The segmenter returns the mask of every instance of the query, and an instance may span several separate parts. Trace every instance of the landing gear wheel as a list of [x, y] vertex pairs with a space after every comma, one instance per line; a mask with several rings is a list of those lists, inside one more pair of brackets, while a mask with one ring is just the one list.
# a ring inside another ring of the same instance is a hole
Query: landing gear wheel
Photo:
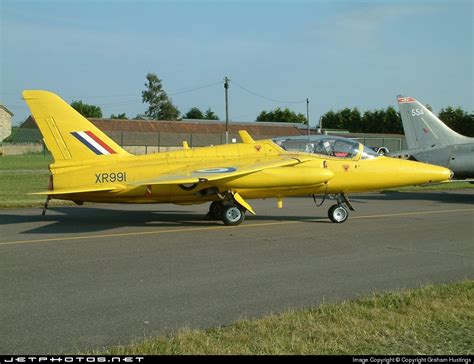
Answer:
[[223, 205], [221, 201], [213, 201], [210, 205], [208, 214], [206, 215], [210, 218], [215, 219], [220, 219], [222, 214]]
[[221, 218], [225, 225], [230, 226], [235, 226], [240, 224], [244, 221], [245, 217], [245, 213], [240, 207], [233, 205], [224, 205], [222, 208], [222, 213]]
[[346, 221], [348, 219], [349, 215], [348, 211], [344, 206], [340, 205], [332, 205], [328, 211], [328, 216], [331, 221], [337, 223], [342, 223]]

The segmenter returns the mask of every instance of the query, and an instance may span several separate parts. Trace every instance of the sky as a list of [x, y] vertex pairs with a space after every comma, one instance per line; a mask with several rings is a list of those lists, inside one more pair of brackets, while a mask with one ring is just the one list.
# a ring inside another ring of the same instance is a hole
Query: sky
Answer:
[[132, 118], [148, 109], [141, 99], [147, 73], [155, 73], [162, 81], [164, 89], [181, 112], [186, 113], [191, 107], [210, 108], [225, 121], [224, 77], [229, 77], [229, 120], [234, 121], [254, 121], [261, 111], [287, 107], [296, 112], [306, 114], [306, 99], [308, 99], [310, 125], [318, 125], [320, 116], [328, 111], [355, 107], [363, 111], [396, 106], [396, 95], [401, 94], [414, 97], [432, 106], [435, 112], [448, 106], [459, 106], [470, 113], [474, 108], [474, 0], [399, 0], [395, 1], [283, 0], [188, 1], [114, 0], [0, 0], [0, 102], [14, 113], [13, 124], [17, 125], [30, 114], [21, 96], [22, 89], [42, 89], [54, 92], [69, 102], [77, 100], [102, 107], [103, 117], [123, 113]]

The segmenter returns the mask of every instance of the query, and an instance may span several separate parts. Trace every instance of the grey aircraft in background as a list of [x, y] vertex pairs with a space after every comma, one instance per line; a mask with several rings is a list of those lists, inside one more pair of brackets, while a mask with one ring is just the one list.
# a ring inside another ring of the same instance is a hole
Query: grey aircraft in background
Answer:
[[404, 97], [400, 95], [397, 97], [408, 149], [387, 154], [392, 157], [404, 158], [441, 166], [451, 169], [454, 173], [454, 179], [458, 180], [463, 179], [474, 178], [474, 139], [458, 134], [447, 126], [440, 120], [434, 114], [418, 101], [411, 97]]

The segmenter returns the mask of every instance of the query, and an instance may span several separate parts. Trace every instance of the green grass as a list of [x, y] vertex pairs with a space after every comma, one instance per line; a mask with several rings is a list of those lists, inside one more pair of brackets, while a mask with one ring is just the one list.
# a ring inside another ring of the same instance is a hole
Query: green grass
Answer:
[[331, 305], [324, 305], [314, 309], [287, 312], [277, 315], [270, 315], [257, 320], [243, 320], [226, 327], [207, 330], [183, 330], [173, 336], [152, 338], [126, 346], [120, 346], [93, 353], [98, 354], [127, 355], [176, 354], [225, 354], [278, 355], [282, 354], [345, 355], [386, 355], [390, 354], [407, 355], [472, 355], [474, 351], [474, 280], [446, 285], [432, 286], [372, 296], [354, 301]]
[[446, 183], [443, 183], [424, 186], [412, 186], [402, 187], [390, 189], [387, 191], [398, 191], [402, 192], [419, 191], [433, 191], [454, 190], [461, 189], [474, 188], [474, 184], [466, 182], [450, 182]]
[[8, 156], [0, 156], [0, 173], [1, 173], [7, 170], [38, 169], [44, 169], [44, 173], [48, 173], [48, 165], [54, 161], [49, 153], [45, 155], [39, 153], [35, 154], [14, 155]]
[[[4, 156], [0, 157], [0, 207], [31, 207], [44, 205], [45, 200], [45, 196], [28, 195], [28, 193], [47, 190], [49, 177], [48, 164], [53, 162], [52, 157], [48, 154], [28, 154], [24, 155]], [[72, 203], [66, 201], [52, 200], [49, 206], [59, 206]]]

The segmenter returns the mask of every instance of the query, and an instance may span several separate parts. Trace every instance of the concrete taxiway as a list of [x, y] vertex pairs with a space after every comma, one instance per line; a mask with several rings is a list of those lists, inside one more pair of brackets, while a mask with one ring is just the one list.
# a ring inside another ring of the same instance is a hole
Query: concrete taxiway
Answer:
[[378, 292], [433, 283], [442, 283], [474, 278], [474, 189], [443, 192], [389, 192], [354, 195], [350, 197], [356, 210], [345, 224], [330, 223], [326, 215], [330, 202], [317, 209], [310, 197], [285, 199], [283, 209], [277, 209], [275, 200], [250, 201], [258, 216], [249, 216], [241, 226], [227, 228], [219, 221], [203, 220], [208, 205], [183, 206], [165, 205], [91, 205], [50, 209], [44, 217], [39, 209], [0, 209], [0, 354], [69, 354], [115, 345], [129, 343], [133, 340], [160, 334], [169, 334], [182, 327], [204, 328], [226, 325], [241, 318], [252, 318], [287, 309], [315, 306], [325, 302], [336, 302]]

